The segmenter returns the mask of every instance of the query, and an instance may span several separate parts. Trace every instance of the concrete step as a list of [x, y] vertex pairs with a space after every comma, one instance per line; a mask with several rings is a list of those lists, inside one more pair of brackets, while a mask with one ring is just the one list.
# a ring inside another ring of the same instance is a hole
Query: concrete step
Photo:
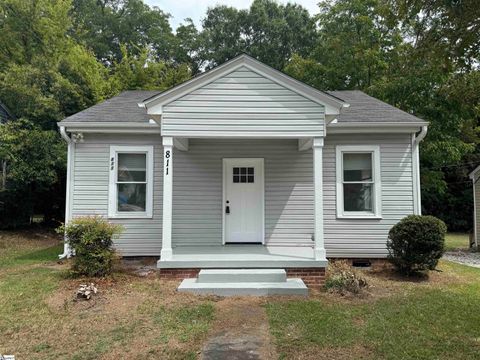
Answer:
[[178, 288], [178, 292], [188, 292], [196, 294], [227, 296], [246, 295], [256, 296], [277, 295], [291, 295], [308, 296], [308, 289], [301, 279], [288, 279], [284, 282], [233, 282], [211, 283], [206, 283], [198, 282], [197, 279], [184, 279]]
[[207, 270], [200, 270], [198, 277], [198, 283], [228, 283], [235, 282], [241, 283], [256, 282], [254, 283], [263, 282], [273, 283], [276, 282], [286, 282], [286, 272], [282, 269], [209, 269]]

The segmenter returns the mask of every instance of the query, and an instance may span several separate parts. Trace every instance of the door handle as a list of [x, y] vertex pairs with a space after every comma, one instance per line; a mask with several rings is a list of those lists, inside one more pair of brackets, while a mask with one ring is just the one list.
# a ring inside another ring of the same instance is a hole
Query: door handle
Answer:
[[230, 209], [229, 202], [227, 199], [226, 203], [227, 203], [225, 210], [225, 213], [228, 214], [230, 214]]

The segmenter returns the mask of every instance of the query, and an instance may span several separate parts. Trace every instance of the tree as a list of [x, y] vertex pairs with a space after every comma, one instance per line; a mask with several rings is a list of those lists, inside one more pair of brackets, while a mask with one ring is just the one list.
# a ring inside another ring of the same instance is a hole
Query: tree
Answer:
[[186, 64], [174, 66], [162, 61], [150, 61], [147, 49], [141, 50], [138, 56], [131, 55], [125, 46], [122, 46], [122, 59], [119, 63], [115, 63], [113, 74], [110, 79], [112, 87], [118, 92], [124, 90], [140, 89], [149, 90], [164, 90], [184, 81], [190, 79], [190, 71]]
[[44, 131], [40, 127], [25, 119], [20, 119], [8, 122], [0, 127], [0, 157], [8, 162], [6, 188], [0, 192], [0, 201], [3, 205], [0, 211], [0, 227], [20, 225], [28, 223], [32, 215], [41, 208], [44, 215], [46, 210], [51, 217], [56, 217], [59, 221], [63, 209], [59, 208], [55, 201], [49, 200], [45, 195], [55, 193], [56, 187], [60, 180], [59, 175], [65, 172], [65, 145], [56, 131]]
[[36, 123], [45, 129], [56, 129], [56, 122], [97, 102], [111, 93], [106, 80], [107, 70], [95, 59], [94, 55], [68, 37], [71, 22], [69, 16], [70, 2], [57, 0], [24, 1], [20, 0], [6, 0], [0, 4], [0, 30], [2, 34], [0, 38], [0, 59], [0, 98], [9, 107], [16, 117], [25, 117]]
[[73, 36], [81, 43], [93, 51], [97, 59], [108, 65], [121, 61], [122, 57], [121, 46], [125, 46], [131, 55], [140, 55], [140, 49], [150, 48], [155, 60], [170, 60], [174, 36], [168, 20], [169, 16], [157, 7], [150, 7], [139, 0], [74, 0], [72, 17], [74, 25], [72, 31]]
[[203, 30], [201, 34], [203, 46], [200, 56], [208, 63], [207, 68], [211, 68], [228, 60], [243, 52], [245, 52], [277, 69], [282, 69], [294, 52], [305, 56], [309, 52], [316, 34], [314, 21], [305, 8], [295, 4], [282, 5], [270, 0], [254, 0], [249, 10], [238, 10], [234, 8], [225, 6], [217, 6], [208, 10], [206, 16], [203, 20]]

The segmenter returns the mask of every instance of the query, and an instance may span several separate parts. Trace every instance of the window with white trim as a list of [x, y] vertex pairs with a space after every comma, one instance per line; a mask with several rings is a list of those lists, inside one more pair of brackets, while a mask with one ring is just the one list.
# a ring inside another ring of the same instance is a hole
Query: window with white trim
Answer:
[[336, 146], [336, 163], [337, 169], [336, 173], [337, 183], [337, 217], [344, 218], [381, 218], [381, 187], [380, 164], [380, 153], [379, 146], [369, 145], [353, 146], [355, 145]]
[[109, 195], [109, 203], [108, 216], [114, 218], [148, 218], [152, 217], [153, 197], [153, 146], [110, 146], [110, 158], [109, 168], [110, 172]]

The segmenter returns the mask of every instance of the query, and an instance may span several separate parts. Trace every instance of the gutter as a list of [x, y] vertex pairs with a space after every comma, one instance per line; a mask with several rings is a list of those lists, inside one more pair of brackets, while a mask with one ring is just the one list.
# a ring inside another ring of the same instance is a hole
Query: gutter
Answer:
[[[68, 145], [67, 166], [66, 196], [65, 211], [65, 225], [71, 220], [71, 214], [72, 196], [71, 192], [73, 188], [73, 167], [75, 144], [71, 137], [67, 134], [65, 126], [59, 126], [60, 136], [65, 140]], [[72, 256], [72, 252], [66, 240], [66, 236], [64, 234], [64, 249], [63, 253], [58, 256], [60, 260], [61, 259], [69, 258]]]
[[421, 195], [420, 172], [419, 145], [421, 141], [425, 138], [428, 129], [427, 125], [423, 125], [420, 131], [417, 135], [413, 134], [412, 139], [412, 165], [414, 178], [413, 186], [414, 184], [414, 214], [421, 215]]

